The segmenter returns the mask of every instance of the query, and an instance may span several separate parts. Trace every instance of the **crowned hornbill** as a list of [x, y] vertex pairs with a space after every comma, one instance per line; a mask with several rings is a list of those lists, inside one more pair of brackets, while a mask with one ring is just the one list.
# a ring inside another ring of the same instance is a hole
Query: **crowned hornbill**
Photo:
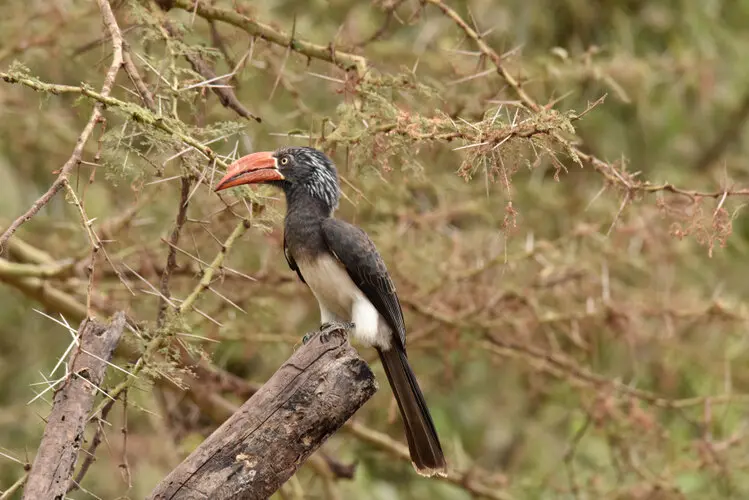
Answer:
[[257, 152], [241, 158], [230, 165], [227, 174], [216, 186], [216, 191], [243, 184], [264, 183], [279, 187], [284, 191], [287, 202], [284, 237], [284, 251], [288, 264], [309, 287], [319, 303], [322, 323], [353, 322], [354, 336], [361, 342], [377, 349], [402, 415], [411, 457], [416, 470], [423, 475], [444, 475], [446, 466], [439, 439], [424, 398], [408, 361], [405, 348], [405, 325], [399, 301], [385, 264], [372, 241], [363, 230], [333, 217], [340, 195], [336, 169], [328, 157], [316, 149], [305, 147], [290, 147], [271, 152]]

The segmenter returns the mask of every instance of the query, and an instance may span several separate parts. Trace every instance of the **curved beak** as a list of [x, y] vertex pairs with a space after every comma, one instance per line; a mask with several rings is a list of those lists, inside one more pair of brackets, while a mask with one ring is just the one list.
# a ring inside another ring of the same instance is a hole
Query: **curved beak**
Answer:
[[227, 173], [216, 186], [214, 191], [220, 191], [232, 187], [245, 184], [259, 183], [277, 180], [284, 180], [284, 176], [279, 171], [277, 167], [277, 161], [272, 152], [257, 152], [240, 158], [228, 166]]

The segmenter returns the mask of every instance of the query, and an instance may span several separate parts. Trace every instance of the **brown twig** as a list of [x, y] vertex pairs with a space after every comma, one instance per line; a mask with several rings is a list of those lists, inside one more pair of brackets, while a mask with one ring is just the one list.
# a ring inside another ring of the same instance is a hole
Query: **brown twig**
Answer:
[[177, 260], [176, 255], [181, 231], [187, 218], [188, 200], [191, 184], [191, 176], [183, 175], [181, 179], [181, 193], [176, 221], [168, 242], [168, 252], [166, 264], [161, 276], [160, 287], [161, 296], [159, 302], [157, 324], [159, 327], [163, 325], [165, 318], [167, 307], [167, 302], [170, 297], [169, 281], [172, 273], [177, 265]]
[[[74, 203], [78, 209], [81, 217], [81, 221], [89, 241], [90, 249], [90, 257], [86, 269], [88, 280], [88, 286], [86, 294], [86, 307], [88, 317], [93, 317], [92, 301], [94, 294], [94, 287], [96, 258], [100, 250], [103, 250], [101, 242], [92, 227], [92, 222], [87, 215], [81, 202], [78, 198], [72, 186], [66, 179], [65, 185]], [[113, 263], [112, 268], [116, 270]]]
[[[215, 21], [209, 20], [209, 23], [212, 41], [214, 46], [219, 49], [229, 67], [233, 68], [237, 68], [237, 63], [231, 55], [219, 31]], [[236, 85], [236, 74], [228, 78]]]
[[137, 67], [132, 59], [130, 52], [130, 47], [126, 40], [123, 40], [123, 60], [124, 68], [147, 108], [152, 111], [156, 111], [157, 107], [153, 95], [146, 85], [139, 73]]
[[129, 432], [128, 427], [128, 392], [125, 391], [122, 398], [123, 404], [123, 408], [122, 417], [123, 421], [121, 430], [122, 436], [122, 455], [121, 462], [119, 466], [125, 481], [129, 489], [132, 488], [132, 477], [128, 457], [128, 436]]

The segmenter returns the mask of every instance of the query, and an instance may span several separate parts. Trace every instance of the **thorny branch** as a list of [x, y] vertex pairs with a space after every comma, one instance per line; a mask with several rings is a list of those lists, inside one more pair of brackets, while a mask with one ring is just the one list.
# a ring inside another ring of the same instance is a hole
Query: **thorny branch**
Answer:
[[[246, 231], [250, 226], [250, 222], [242, 219], [222, 244], [220, 250], [207, 268], [203, 270], [202, 278], [187, 298], [180, 303], [175, 311], [181, 316], [191, 309], [196, 310], [195, 303], [200, 295], [208, 288], [215, 273], [220, 270], [228, 253], [236, 242]], [[114, 399], [122, 393], [128, 390], [134, 383], [136, 378], [147, 365], [154, 360], [158, 353], [166, 343], [174, 332], [162, 332], [149, 340], [144, 349], [142, 354], [130, 371], [133, 376], [129, 377], [109, 392]], [[98, 407], [95, 412], [102, 411]]]
[[167, 261], [161, 276], [160, 289], [160, 296], [157, 323], [157, 327], [163, 326], [169, 298], [171, 297], [169, 286], [170, 277], [177, 264], [177, 246], [179, 242], [180, 234], [187, 218], [188, 200], [191, 184], [191, 180], [189, 176], [183, 175], [181, 178], [181, 194], [175, 224], [169, 239]]
[[[364, 57], [340, 51], [330, 46], [317, 45], [279, 31], [270, 26], [243, 15], [236, 11], [209, 6], [203, 3], [189, 0], [176, 0], [170, 5], [192, 12], [210, 21], [221, 21], [241, 29], [254, 36], [258, 36], [271, 42], [291, 49], [307, 56], [329, 62], [344, 69], [355, 68], [359, 77], [365, 79], [368, 75], [368, 64]], [[570, 153], [582, 161], [591, 165], [613, 185], [623, 187], [626, 191], [647, 193], [670, 192], [684, 196], [695, 202], [702, 198], [719, 198], [723, 196], [749, 196], [749, 188], [732, 189], [727, 188], [717, 191], [686, 190], [669, 183], [654, 184], [649, 181], [637, 179], [636, 175], [621, 171], [613, 165], [585, 152], [583, 146], [571, 144], [560, 136], [557, 132], [551, 131], [552, 138], [570, 147]], [[512, 90], [523, 105], [536, 114], [547, 108], [539, 104], [523, 87], [522, 83], [505, 66], [500, 55], [484, 41], [480, 34], [475, 31], [456, 11], [441, 0], [419, 0], [424, 4], [430, 4], [442, 11], [445, 16], [452, 20], [494, 65], [498, 74]]]
[[185, 144], [190, 146], [210, 160], [215, 161], [219, 166], [226, 168], [227, 164], [215, 154], [212, 149], [181, 130], [182, 126], [179, 121], [165, 116], [158, 116], [147, 109], [130, 102], [123, 101], [103, 93], [96, 92], [85, 86], [77, 86], [59, 85], [46, 83], [15, 73], [0, 72], [0, 78], [10, 83], [19, 83], [37, 91], [55, 94], [79, 94], [94, 100], [97, 104], [120, 109], [137, 121], [163, 131], [178, 138]]
[[[8, 240], [22, 224], [29, 220], [57, 194], [64, 186], [73, 169], [79, 165], [85, 147], [96, 125], [102, 117], [103, 103], [99, 102], [95, 104], [90, 118], [77, 140], [73, 152], [68, 160], [63, 166], [57, 178], [46, 192], [22, 215], [12, 222], [0, 237], [0, 254], [4, 253], [4, 248]], [[111, 36], [113, 51], [112, 60], [99, 95], [105, 99], [109, 97], [116, 77], [123, 63], [123, 41], [120, 31], [108, 2], [104, 0], [97, 0], [100, 8], [105, 25]], [[3, 72], [0, 76], [7, 81], [10, 81]]]
[[68, 488], [83, 440], [83, 436], [96, 395], [103, 391], [100, 387], [110, 360], [119, 342], [126, 323], [125, 313], [118, 312], [107, 326], [90, 319], [82, 322], [61, 383], [54, 396], [54, 404], [46, 425], [43, 437], [32, 466], [24, 493], [24, 498], [35, 499], [51, 495], [61, 498]]

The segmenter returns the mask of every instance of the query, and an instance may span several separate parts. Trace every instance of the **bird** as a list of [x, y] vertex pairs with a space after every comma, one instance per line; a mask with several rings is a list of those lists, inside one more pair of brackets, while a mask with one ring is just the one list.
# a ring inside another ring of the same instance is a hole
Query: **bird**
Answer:
[[348, 323], [357, 342], [376, 349], [400, 410], [412, 463], [417, 473], [424, 476], [445, 476], [447, 469], [444, 453], [425, 399], [407, 357], [405, 322], [396, 290], [385, 263], [373, 242], [364, 230], [334, 216], [341, 194], [337, 170], [331, 159], [321, 151], [310, 147], [283, 147], [273, 151], [255, 152], [240, 158], [230, 164], [225, 175], [214, 188], [216, 192], [233, 187], [248, 184], [266, 184], [282, 189], [286, 200], [286, 213], [284, 222], [283, 251], [289, 267], [311, 291], [320, 306], [321, 330], [332, 325]]

